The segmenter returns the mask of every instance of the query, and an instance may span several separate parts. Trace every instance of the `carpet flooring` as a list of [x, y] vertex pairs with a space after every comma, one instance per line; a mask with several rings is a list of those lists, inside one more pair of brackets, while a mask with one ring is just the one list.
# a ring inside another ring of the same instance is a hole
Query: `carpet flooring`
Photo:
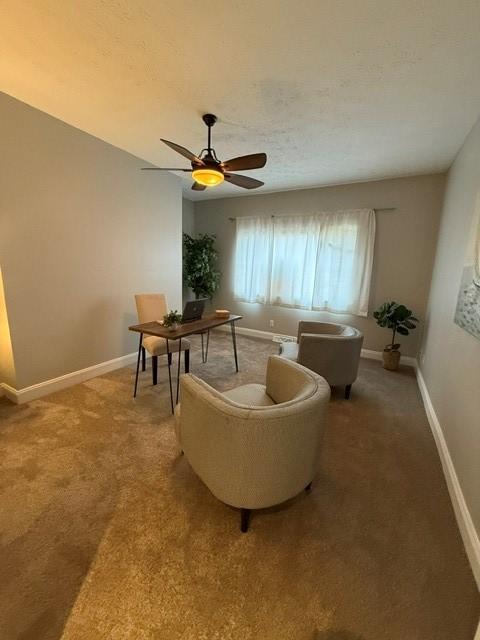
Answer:
[[[343, 399], [341, 391], [333, 392], [321, 464], [311, 492], [278, 507], [254, 513], [248, 534], [240, 534], [238, 512], [218, 502], [190, 469], [186, 458], [177, 456], [167, 390], [165, 363], [160, 367], [159, 386], [152, 388], [150, 371], [142, 374], [138, 398], [132, 399], [133, 369], [125, 368], [19, 407], [0, 398], [0, 640], [419, 640], [473, 640], [480, 609], [480, 600], [459, 535], [440, 464], [412, 369], [404, 367], [396, 373], [384, 371], [378, 362], [363, 360], [350, 402]], [[196, 336], [191, 369], [221, 391], [247, 382], [262, 382], [268, 355], [276, 352], [276, 344], [239, 336], [241, 373], [235, 375], [229, 337], [216, 332], [211, 339], [209, 362], [202, 365]]]

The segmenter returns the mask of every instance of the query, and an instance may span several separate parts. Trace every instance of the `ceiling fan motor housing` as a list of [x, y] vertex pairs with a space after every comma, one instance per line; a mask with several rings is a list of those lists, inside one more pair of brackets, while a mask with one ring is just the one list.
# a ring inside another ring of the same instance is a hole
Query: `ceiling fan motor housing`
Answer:
[[213, 114], [203, 114], [202, 119], [207, 126], [207, 127], [211, 127], [215, 124], [217, 120], [217, 116]]

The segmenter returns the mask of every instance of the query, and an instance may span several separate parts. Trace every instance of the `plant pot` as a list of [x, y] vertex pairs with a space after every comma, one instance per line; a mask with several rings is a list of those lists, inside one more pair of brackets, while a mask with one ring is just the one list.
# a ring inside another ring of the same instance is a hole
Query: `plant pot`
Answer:
[[179, 325], [178, 323], [175, 323], [169, 326], [169, 330], [173, 332], [174, 331], [176, 331], [178, 329]]
[[399, 350], [383, 350], [383, 367], [388, 370], [392, 371], [396, 371], [399, 365], [401, 354]]

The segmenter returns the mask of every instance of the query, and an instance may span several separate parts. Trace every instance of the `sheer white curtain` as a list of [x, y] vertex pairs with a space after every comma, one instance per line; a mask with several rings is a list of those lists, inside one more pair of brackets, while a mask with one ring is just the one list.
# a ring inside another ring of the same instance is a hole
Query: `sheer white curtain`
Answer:
[[273, 236], [273, 223], [271, 217], [251, 218], [243, 218], [239, 217], [236, 221], [236, 240], [234, 274], [234, 295], [235, 299], [248, 302], [267, 303], [269, 299], [272, 242]]
[[318, 242], [320, 225], [318, 217], [308, 216], [297, 216], [274, 218], [274, 238], [272, 262], [270, 304], [308, 309], [312, 309], [315, 281], [315, 265], [317, 260]]
[[318, 253], [313, 301], [312, 309], [347, 313], [363, 316], [367, 315], [374, 250], [375, 234], [375, 214], [373, 210], [350, 210], [325, 214], [320, 217], [320, 227]]
[[375, 214], [373, 210], [359, 209], [306, 216], [280, 216], [272, 218], [237, 218], [237, 240], [235, 258], [235, 297], [242, 300], [298, 308], [328, 311], [366, 316], [368, 311], [368, 304], [375, 238]]

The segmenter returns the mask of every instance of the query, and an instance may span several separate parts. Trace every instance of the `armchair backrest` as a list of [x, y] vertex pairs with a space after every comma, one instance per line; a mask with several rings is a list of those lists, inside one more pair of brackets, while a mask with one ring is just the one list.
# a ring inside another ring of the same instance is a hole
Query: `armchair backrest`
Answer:
[[297, 341], [300, 342], [300, 338], [303, 333], [307, 333], [327, 335], [353, 335], [356, 330], [352, 327], [343, 324], [312, 321], [300, 321], [298, 327]]
[[312, 377], [308, 371], [303, 367], [289, 366], [293, 363], [277, 356], [269, 358], [267, 366], [266, 379], [266, 392], [277, 406], [282, 404], [284, 405], [289, 402], [297, 402], [310, 396], [313, 394], [318, 384], [318, 376]]
[[363, 334], [356, 328], [341, 324], [308, 322], [299, 322], [299, 337], [298, 362], [321, 375], [333, 386], [352, 384], [357, 378], [359, 363], [363, 341]]
[[135, 297], [138, 319], [139, 323], [141, 324], [157, 320], [161, 320], [167, 313], [167, 305], [165, 295], [160, 293], [155, 293], [151, 294], [136, 294]]
[[217, 498], [235, 507], [260, 508], [280, 503], [299, 493], [312, 479], [316, 472], [325, 423], [325, 415], [330, 393], [329, 385], [319, 376], [298, 364], [272, 355], [267, 364], [267, 392], [273, 400], [282, 402], [271, 406], [249, 406], [236, 403], [198, 378], [190, 374], [182, 376], [179, 434], [182, 448], [192, 467]]

